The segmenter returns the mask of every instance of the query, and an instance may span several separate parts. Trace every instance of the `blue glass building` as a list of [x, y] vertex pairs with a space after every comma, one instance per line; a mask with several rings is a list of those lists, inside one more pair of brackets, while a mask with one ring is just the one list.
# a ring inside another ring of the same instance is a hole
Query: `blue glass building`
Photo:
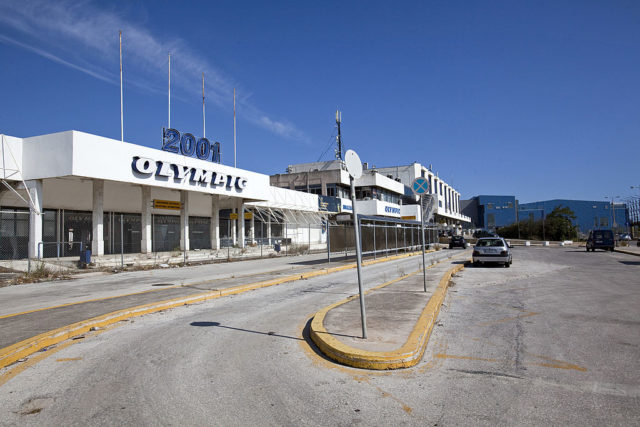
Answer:
[[576, 219], [572, 222], [577, 228], [579, 233], [586, 234], [590, 230], [596, 228], [613, 228], [616, 233], [628, 232], [630, 224], [629, 213], [626, 204], [612, 204], [606, 201], [594, 201], [557, 199], [520, 204], [514, 196], [480, 195], [468, 200], [461, 201], [462, 213], [470, 217], [472, 228], [483, 228], [494, 231], [502, 227], [510, 225], [518, 221], [539, 220], [547, 216], [558, 206], [568, 207], [574, 212]]

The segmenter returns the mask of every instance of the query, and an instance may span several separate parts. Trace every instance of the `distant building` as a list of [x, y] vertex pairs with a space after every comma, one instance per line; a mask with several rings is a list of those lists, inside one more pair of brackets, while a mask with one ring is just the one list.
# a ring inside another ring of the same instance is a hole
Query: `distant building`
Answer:
[[572, 224], [577, 227], [579, 233], [588, 233], [589, 230], [596, 228], [613, 228], [616, 233], [627, 232], [629, 225], [629, 216], [626, 204], [612, 204], [606, 201], [591, 201], [558, 199], [528, 203], [519, 204], [519, 215], [520, 221], [528, 219], [536, 220], [548, 215], [558, 206], [562, 206], [570, 208], [574, 213], [576, 217]]
[[626, 204], [612, 204], [606, 201], [593, 201], [557, 199], [520, 204], [513, 196], [481, 195], [461, 202], [463, 214], [471, 217], [471, 227], [476, 228], [483, 228], [495, 231], [502, 227], [507, 226], [516, 222], [529, 220], [535, 221], [547, 216], [558, 206], [567, 207], [573, 211], [576, 217], [572, 224], [577, 227], [579, 233], [585, 234], [593, 228], [613, 228], [616, 233], [628, 231], [630, 223], [629, 214]]
[[515, 223], [517, 220], [517, 201], [514, 196], [484, 195], [479, 195], [471, 199], [462, 201], [462, 213], [470, 218], [471, 228], [483, 228], [493, 230]]
[[[370, 167], [368, 163], [363, 163], [363, 175], [354, 181], [357, 207], [359, 214], [417, 221], [421, 220], [417, 196], [414, 196], [410, 188], [412, 181], [417, 177], [426, 177], [429, 181], [429, 192], [436, 197], [436, 205], [434, 220], [447, 228], [461, 228], [463, 223], [469, 222], [469, 218], [460, 212], [460, 193], [427, 168], [418, 163], [409, 165], [378, 168]], [[340, 212], [350, 197], [350, 177], [339, 160], [299, 164], [288, 166], [286, 173], [273, 175], [269, 178], [272, 186], [307, 192], [319, 195], [326, 205], [339, 205]], [[329, 198], [339, 198], [341, 202], [333, 203]]]

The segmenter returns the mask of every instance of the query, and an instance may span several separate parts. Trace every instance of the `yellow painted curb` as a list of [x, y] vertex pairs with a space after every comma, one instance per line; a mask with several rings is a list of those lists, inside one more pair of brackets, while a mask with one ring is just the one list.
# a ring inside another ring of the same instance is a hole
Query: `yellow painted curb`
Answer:
[[[355, 262], [351, 264], [299, 274], [218, 290], [209, 291], [185, 297], [181, 297], [142, 305], [120, 310], [79, 322], [37, 335], [7, 347], [0, 349], [0, 369], [1, 369], [42, 349], [82, 335], [94, 328], [100, 328], [127, 319], [176, 307], [195, 303], [230, 295], [238, 294], [257, 289], [346, 270], [357, 267]], [[397, 255], [370, 261], [363, 262], [363, 265], [370, 265], [417, 255], [422, 252], [413, 252], [401, 255]]]
[[[332, 309], [353, 300], [357, 295], [324, 308], [315, 315], [311, 323], [310, 330], [311, 338], [321, 351], [330, 358], [342, 364], [359, 368], [382, 370], [404, 368], [416, 365], [422, 358], [441, 305], [444, 300], [451, 276], [463, 269], [465, 265], [459, 265], [447, 271], [441, 279], [438, 286], [423, 310], [414, 328], [404, 345], [396, 351], [376, 352], [357, 349], [344, 344], [332, 336], [324, 327], [324, 319], [327, 313]], [[415, 272], [384, 284], [386, 286], [417, 273]]]

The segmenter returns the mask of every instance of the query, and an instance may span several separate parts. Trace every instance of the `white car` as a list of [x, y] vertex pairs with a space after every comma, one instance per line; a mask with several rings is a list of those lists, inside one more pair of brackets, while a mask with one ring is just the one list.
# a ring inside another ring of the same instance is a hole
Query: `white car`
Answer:
[[510, 247], [504, 239], [499, 237], [488, 237], [484, 238], [479, 238], [474, 247], [472, 258], [474, 266], [485, 263], [502, 263], [505, 267], [509, 267], [512, 263], [512, 255]]

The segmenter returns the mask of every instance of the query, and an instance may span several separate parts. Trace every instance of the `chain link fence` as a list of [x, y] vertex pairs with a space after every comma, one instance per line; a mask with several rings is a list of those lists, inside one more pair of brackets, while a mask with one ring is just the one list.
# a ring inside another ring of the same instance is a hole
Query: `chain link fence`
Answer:
[[[366, 221], [362, 220], [360, 230], [362, 254], [374, 257], [385, 256], [421, 250], [422, 246], [422, 237], [420, 224], [405, 222], [394, 222]], [[355, 254], [355, 235], [352, 222], [329, 224], [328, 249], [329, 257], [347, 256]], [[438, 242], [438, 232], [436, 224], [427, 224], [425, 228], [425, 242], [427, 247]]]

